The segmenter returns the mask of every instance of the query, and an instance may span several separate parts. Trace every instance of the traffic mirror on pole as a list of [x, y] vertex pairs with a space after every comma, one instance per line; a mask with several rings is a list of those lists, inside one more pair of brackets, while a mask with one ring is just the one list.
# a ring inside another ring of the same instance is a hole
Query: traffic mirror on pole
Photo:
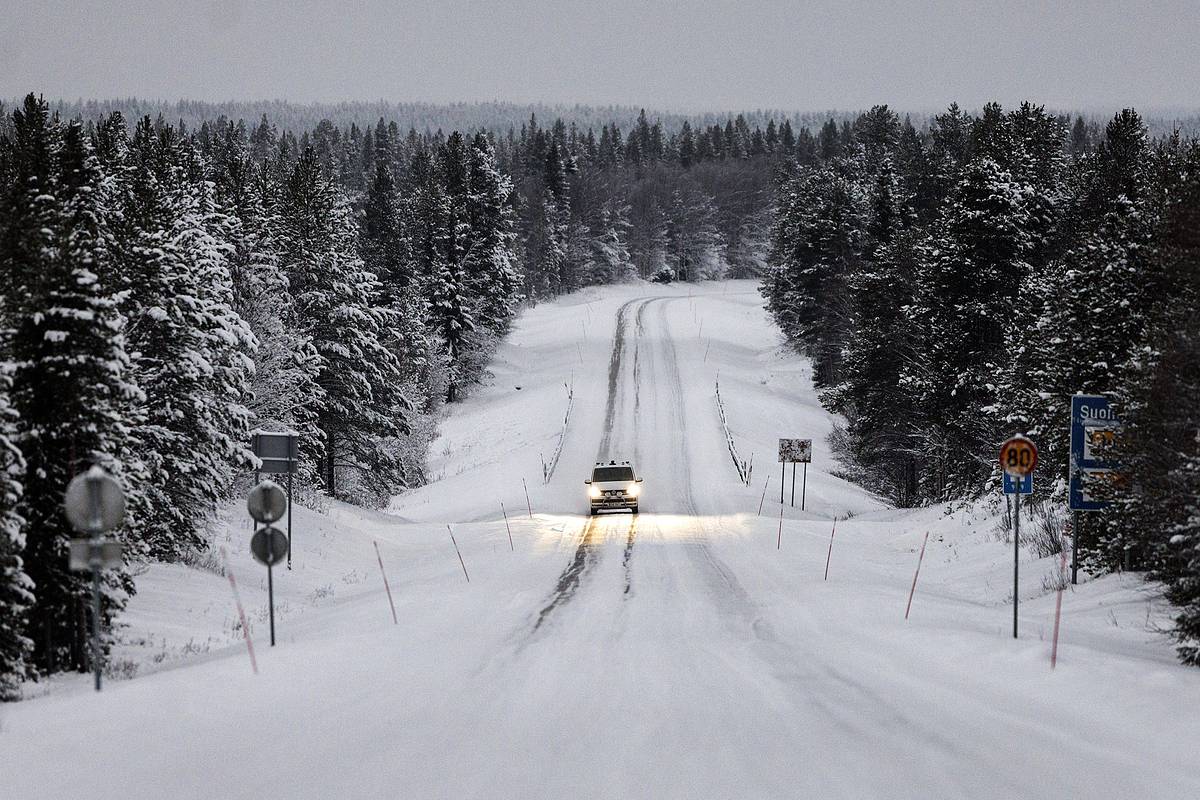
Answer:
[[90, 469], [74, 477], [68, 485], [64, 498], [64, 511], [69, 521], [77, 531], [88, 534], [88, 538], [70, 540], [68, 567], [73, 570], [90, 570], [92, 574], [91, 660], [93, 669], [95, 690], [100, 692], [104, 657], [100, 641], [102, 602], [100, 575], [101, 570], [122, 564], [122, 546], [120, 542], [100, 538], [103, 533], [120, 526], [123, 521], [125, 502], [123, 489], [114, 478], [98, 466], [93, 465]]
[[255, 486], [250, 492], [247, 499], [247, 508], [250, 515], [255, 521], [265, 524], [269, 524], [277, 521], [283, 517], [287, 509], [287, 498], [283, 489], [273, 481], [265, 480]]
[[253, 534], [251, 541], [251, 551], [255, 559], [266, 566], [273, 566], [278, 564], [286, 558], [288, 549], [287, 536], [277, 528], [269, 526], [260, 529]]
[[68, 485], [64, 499], [64, 510], [71, 525], [79, 532], [100, 533], [119, 527], [123, 520], [125, 503], [123, 490], [116, 480], [97, 465], [75, 476]]

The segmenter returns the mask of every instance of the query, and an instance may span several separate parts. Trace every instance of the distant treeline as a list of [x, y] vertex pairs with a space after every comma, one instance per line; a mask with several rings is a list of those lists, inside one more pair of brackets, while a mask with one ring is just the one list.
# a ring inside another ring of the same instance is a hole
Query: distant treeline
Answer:
[[1133, 566], [1167, 582], [1169, 599], [1181, 606], [1177, 630], [1182, 658], [1200, 664], [1200, 143], [1175, 134], [1152, 140], [1140, 116], [1130, 109], [1115, 115], [1098, 135], [1078, 119], [1067, 121], [1028, 103], [1008, 112], [993, 104], [974, 117], [953, 106], [921, 134], [882, 105], [825, 137], [815, 159], [788, 159], [778, 182], [769, 275], [763, 289], [769, 308], [790, 341], [813, 358], [814, 380], [826, 405], [846, 420], [833, 439], [850, 475], [901, 506], [946, 501], [999, 489], [998, 447], [1013, 432], [1029, 434], [1041, 448], [1033, 501], [1041, 507], [1041, 539], [1051, 552], [1060, 546], [1066, 499], [1071, 395], [1105, 394], [1125, 421], [1112, 456], [1121, 466], [1115, 481], [1090, 482], [1089, 491], [1113, 501], [1110, 512], [1089, 514], [1079, 551], [1094, 572]]
[[[816, 110], [758, 109], [680, 113], [629, 105], [606, 105], [493, 102], [448, 103], [369, 101], [326, 103], [301, 103], [277, 100], [211, 102], [191, 100], [156, 100], [144, 98], [113, 98], [103, 99], [50, 100], [50, 109], [64, 119], [97, 119], [119, 111], [128, 121], [150, 116], [193, 127], [222, 118], [251, 125], [265, 114], [279, 130], [311, 131], [324, 119], [343, 130], [355, 125], [361, 129], [373, 126], [380, 118], [404, 131], [413, 129], [421, 133], [488, 130], [503, 135], [511, 128], [516, 131], [533, 116], [545, 120], [561, 119], [565, 125], [597, 130], [612, 123], [626, 131], [635, 126], [641, 113], [660, 121], [667, 134], [677, 133], [685, 120], [695, 129], [724, 123], [740, 114], [750, 126], [765, 129], [769, 120], [788, 121], [795, 131], [805, 126], [814, 131], [831, 118], [838, 123], [855, 120], [866, 108]], [[1147, 115], [1145, 122], [1152, 137], [1167, 135], [1178, 128], [1184, 135], [1200, 135], [1200, 108], [1159, 110]], [[1062, 108], [1051, 112], [1066, 119], [1081, 118], [1100, 129], [1116, 109]], [[912, 109], [898, 113], [909, 118], [917, 131], [927, 131], [936, 114], [936, 109]], [[10, 106], [21, 101], [18, 97], [3, 102]]]

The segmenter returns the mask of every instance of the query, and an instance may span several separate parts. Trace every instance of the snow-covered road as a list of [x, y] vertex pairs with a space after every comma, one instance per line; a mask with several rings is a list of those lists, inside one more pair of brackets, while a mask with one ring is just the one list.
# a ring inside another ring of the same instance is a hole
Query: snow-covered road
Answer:
[[[400, 625], [394, 627], [374, 575], [283, 619], [281, 646], [268, 651], [258, 626], [261, 674], [253, 677], [238, 642], [92, 695], [76, 684], [3, 710], [0, 744], [4, 797], [758, 798], [1174, 798], [1199, 796], [1200, 674], [1173, 665], [1166, 643], [1136, 624], [1152, 611], [1138, 585], [1120, 577], [1093, 582], [1067, 598], [1062, 661], [1051, 674], [1045, 640], [1054, 596], [1041, 587], [1051, 560], [1024, 563], [1021, 640], [1008, 635], [1010, 549], [992, 539], [988, 514], [897, 511], [835, 476], [825, 440], [832, 423], [811, 392], [806, 363], [782, 352], [752, 283], [734, 282], [692, 287], [623, 287], [585, 294], [529, 311], [493, 363], [494, 380], [447, 419], [432, 465], [441, 480], [397, 500], [390, 517], [344, 508], [300, 515], [296, 572], [279, 579], [296, 604], [328, 575], [374, 567], [371, 538], [378, 540], [393, 571]], [[582, 483], [594, 459], [631, 459], [645, 479], [641, 514], [587, 517]], [[785, 506], [781, 548], [774, 441], [779, 435], [814, 438], [806, 511]], [[741, 484], [731, 461], [712, 392], [718, 371], [731, 430], [743, 455], [756, 454], [752, 487]], [[535, 479], [562, 422], [563, 383], [574, 384], [575, 402], [561, 460], [548, 486]], [[933, 532], [911, 621], [902, 615], [921, 535]], [[465, 581], [443, 525], [453, 523], [472, 580]], [[149, 629], [155, 610], [142, 593], [130, 613]], [[822, 580], [834, 516], [839, 519], [828, 581]], [[513, 513], [514, 552], [510, 552], [500, 501]], [[527, 477], [535, 514], [526, 515], [521, 477]]]

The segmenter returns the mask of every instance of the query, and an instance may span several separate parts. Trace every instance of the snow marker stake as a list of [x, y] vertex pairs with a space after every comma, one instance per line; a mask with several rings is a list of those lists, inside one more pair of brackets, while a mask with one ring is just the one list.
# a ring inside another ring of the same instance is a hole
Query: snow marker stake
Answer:
[[515, 551], [511, 534], [511, 530], [504, 505], [502, 501], [500, 501], [503, 516], [505, 521], [508, 538], [510, 542], [510, 550]]
[[469, 575], [456, 541], [451, 527], [448, 523], [447, 526], [453, 544], [461, 564], [465, 576], [468, 583], [470, 583]]
[[783, 508], [781, 505], [777, 540], [777, 550], [781, 549], [782, 523], [783, 525], [783, 515], [784, 513]]
[[529, 497], [528, 490], [526, 482], [524, 478], [522, 478], [522, 481], [527, 502], [527, 509], [531, 520], [533, 519], [531, 505]]
[[762, 495], [760, 498], [760, 504], [758, 508], [758, 516], [761, 516], [762, 509], [765, 498], [765, 494], [769, 484], [770, 479], [770, 475], [768, 475], [767, 479], [764, 483], [764, 487]]
[[394, 623], [398, 625], [398, 621], [393, 599], [392, 595], [382, 561], [377, 541], [373, 540], [381, 573], [391, 609]]
[[1063, 593], [1065, 587], [1066, 579], [1066, 551], [1064, 547], [1061, 554], [1059, 581], [1059, 587], [1057, 593], [1055, 619], [1053, 634], [1051, 657], [1051, 668], [1054, 669], [1056, 665]]
[[827, 561], [825, 567], [824, 581], [827, 581], [831, 557], [832, 547], [836, 530], [836, 526], [837, 518], [835, 517], [833, 522], [833, 526], [827, 555]]
[[908, 619], [912, 601], [923, 557], [925, 551], [929, 533], [926, 531], [920, 553], [917, 567], [915, 572], [905, 613], [905, 619]]
[[234, 597], [252, 666], [253, 674], [258, 674], [256, 659], [243, 605], [240, 599], [234, 575], [230, 565], [226, 548], [222, 545], [220, 549], [226, 572]]

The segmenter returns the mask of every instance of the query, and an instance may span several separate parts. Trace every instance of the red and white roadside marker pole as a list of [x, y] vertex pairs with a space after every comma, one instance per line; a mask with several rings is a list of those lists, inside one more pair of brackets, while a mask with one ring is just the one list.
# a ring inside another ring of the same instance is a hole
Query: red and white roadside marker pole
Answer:
[[1051, 663], [1052, 671], [1056, 666], [1061, 615], [1063, 592], [1065, 588], [1066, 578], [1066, 562], [1067, 554], [1064, 548], [1061, 554], [1060, 568], [1059, 587], [1057, 592], [1055, 618], [1053, 633], [1051, 657]]
[[783, 518], [784, 512], [781, 504], [777, 540], [777, 550], [781, 549], [781, 542], [782, 532]]
[[376, 552], [381, 574], [389, 602], [393, 618], [394, 624], [398, 625], [398, 620], [393, 598], [382, 560], [377, 541], [373, 540], [374, 547]]
[[470, 583], [469, 575], [462, 556], [453, 533], [452, 527], [447, 523], [447, 528], [449, 532], [451, 540], [459, 559], [467, 582]]
[[500, 500], [501, 509], [505, 522], [511, 551], [515, 552], [515, 548], [512, 537], [509, 522], [503, 502]]
[[533, 519], [531, 504], [529, 496], [527, 484], [525, 478], [522, 478], [522, 482], [527, 503], [527, 508], [530, 519]]
[[229, 560], [226, 548], [222, 546], [220, 550], [226, 573], [231, 587], [248, 651], [253, 673], [258, 675], [256, 660], [251, 637], [244, 610], [237, 587], [236, 582]]
[[914, 573], [914, 577], [910, 589], [910, 593], [906, 607], [905, 618], [907, 620], [909, 616], [921, 565], [926, 547], [929, 534], [927, 530], [924, 536], [917, 567]]
[[827, 559], [825, 567], [824, 580], [827, 581], [828, 577], [830, 563], [834, 536], [836, 532], [836, 526], [837, 518], [835, 517], [833, 524], [827, 555]]

